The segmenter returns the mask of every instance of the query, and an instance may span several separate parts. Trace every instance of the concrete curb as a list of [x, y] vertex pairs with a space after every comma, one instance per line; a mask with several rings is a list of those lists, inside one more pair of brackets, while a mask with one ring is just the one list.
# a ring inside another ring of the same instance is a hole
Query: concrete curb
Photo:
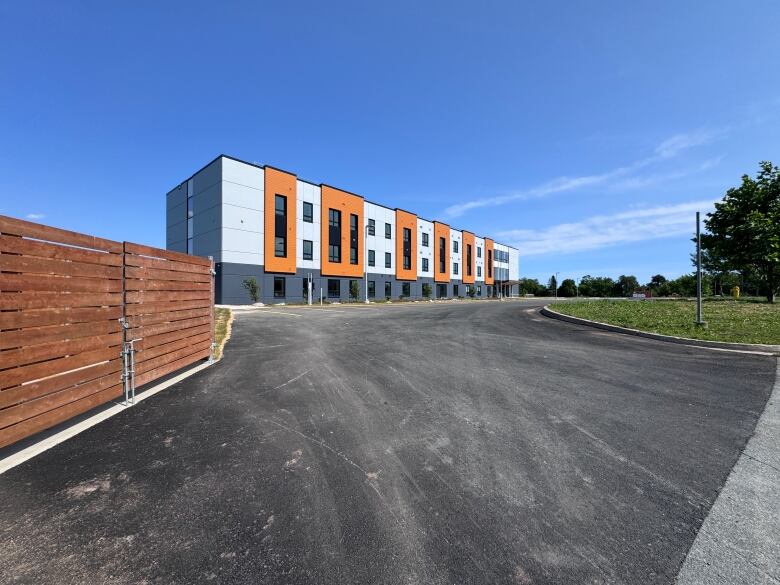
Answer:
[[777, 544], [780, 540], [780, 444], [780, 359], [778, 359], [775, 385], [755, 428], [754, 433], [729, 475], [727, 480], [701, 526], [676, 579], [678, 585], [750, 584], [757, 583], [780, 584], [780, 557], [777, 553]]
[[599, 322], [567, 315], [555, 311], [547, 305], [541, 309], [541, 314], [547, 317], [579, 325], [587, 326], [613, 332], [684, 345], [739, 352], [744, 353], [752, 353], [762, 355], [771, 355], [780, 356], [780, 345], [748, 344], [709, 341], [658, 334]]

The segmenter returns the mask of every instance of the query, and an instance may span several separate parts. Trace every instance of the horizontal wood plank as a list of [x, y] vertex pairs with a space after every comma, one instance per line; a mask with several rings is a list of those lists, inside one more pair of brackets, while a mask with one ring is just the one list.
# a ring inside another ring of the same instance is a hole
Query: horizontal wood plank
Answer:
[[92, 336], [75, 339], [64, 340], [29, 346], [0, 352], [0, 370], [12, 367], [16, 367], [65, 356], [78, 354], [83, 352], [121, 345], [123, 338], [122, 333], [112, 333], [114, 334]]
[[20, 236], [61, 243], [109, 252], [121, 253], [123, 248], [121, 243], [76, 232], [52, 227], [6, 216], [0, 214], [0, 233]]
[[0, 270], [8, 272], [15, 272], [27, 274], [43, 274], [89, 278], [112, 279], [122, 279], [122, 268], [115, 266], [106, 266], [58, 259], [42, 258], [2, 253], [0, 257]]
[[126, 303], [165, 302], [191, 300], [209, 300], [211, 297], [211, 291], [128, 291], [126, 294]]
[[23, 292], [0, 292], [0, 310], [50, 309], [55, 308], [117, 306], [122, 305], [122, 293], [65, 293], [34, 291], [27, 291]]
[[132, 316], [127, 318], [129, 327], [132, 328], [147, 326], [159, 323], [179, 321], [185, 319], [189, 319], [199, 317], [205, 317], [210, 315], [211, 310], [208, 306], [203, 308], [177, 311], [161, 313], [157, 313], [138, 316]]
[[196, 282], [185, 282], [158, 280], [145, 280], [127, 279], [125, 285], [126, 291], [210, 291], [212, 285], [207, 282], [202, 283]]
[[120, 348], [109, 348], [86, 352], [77, 355], [60, 358], [25, 366], [0, 371], [0, 390], [24, 383], [59, 374], [78, 368], [95, 364], [113, 359], [119, 356]]
[[198, 318], [188, 319], [180, 321], [158, 324], [129, 329], [127, 333], [127, 339], [134, 339], [151, 336], [178, 330], [186, 330], [187, 328], [196, 327], [202, 325], [210, 325], [210, 317], [200, 317]]
[[165, 313], [173, 311], [197, 309], [202, 309], [206, 308], [212, 310], [213, 306], [209, 299], [198, 299], [194, 300], [166, 302], [133, 303], [126, 305], [126, 314], [128, 317], [142, 315], [161, 313]]
[[27, 384], [16, 386], [0, 391], [0, 408], [4, 408], [69, 388], [69, 387], [88, 382], [95, 379], [110, 375], [114, 377], [117, 383], [121, 383], [121, 372], [122, 366], [121, 359], [118, 357], [113, 360], [52, 377]]
[[143, 349], [136, 352], [135, 360], [137, 364], [156, 358], [165, 354], [180, 350], [189, 347], [195, 347], [206, 348], [210, 346], [211, 342], [211, 334], [207, 332], [173, 341], [147, 349]]
[[17, 423], [63, 406], [68, 403], [76, 401], [95, 393], [117, 385], [116, 376], [108, 375], [86, 383], [68, 388], [57, 392], [4, 409], [0, 411], [0, 429]]
[[123, 392], [122, 384], [119, 384], [58, 408], [11, 426], [0, 429], [0, 448], [4, 447], [33, 434], [49, 428], [121, 396]]
[[197, 273], [144, 268], [131, 267], [127, 266], [125, 270], [125, 274], [127, 278], [135, 279], [173, 281], [211, 283], [212, 276], [208, 273]]
[[22, 329], [0, 332], [0, 349], [15, 348], [68, 339], [75, 339], [97, 335], [101, 335], [121, 331], [121, 326], [118, 320], [109, 320], [101, 322], [82, 323]]
[[210, 324], [203, 325], [184, 329], [178, 329], [165, 333], [154, 335], [150, 335], [143, 338], [139, 342], [135, 343], [135, 347], [140, 350], [149, 349], [157, 346], [162, 345], [182, 339], [205, 333], [211, 334]]
[[136, 377], [136, 386], [139, 387], [158, 378], [183, 368], [200, 360], [207, 359], [210, 357], [210, 349], [208, 349], [185, 357], [140, 375]]
[[154, 258], [132, 254], [125, 254], [125, 266], [132, 267], [156, 269], [170, 271], [192, 273], [210, 275], [211, 268], [210, 264], [195, 264], [188, 262], [181, 262], [173, 261], [162, 258]]
[[118, 320], [122, 315], [122, 307], [101, 307], [50, 309], [45, 309], [25, 311], [18, 311], [0, 312], [0, 330], [70, 324], [71, 323], [96, 322], [110, 320]]
[[155, 257], [188, 264], [193, 264], [207, 266], [211, 266], [211, 260], [201, 257], [148, 246], [129, 242], [124, 242], [124, 248], [126, 253], [144, 256]]
[[8, 273], [0, 273], [0, 290], [7, 292], [12, 291], [37, 291], [97, 293], [106, 292], [122, 292], [122, 280], [97, 279], [77, 277], [64, 277], [41, 275], [20, 275]]
[[122, 254], [110, 253], [39, 241], [14, 236], [0, 235], [0, 252], [16, 253], [28, 256], [65, 260], [109, 266], [122, 266]]

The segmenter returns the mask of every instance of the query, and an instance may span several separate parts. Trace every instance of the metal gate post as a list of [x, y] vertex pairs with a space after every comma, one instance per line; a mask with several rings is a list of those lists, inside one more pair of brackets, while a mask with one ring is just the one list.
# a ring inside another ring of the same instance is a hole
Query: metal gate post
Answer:
[[215, 332], [215, 319], [214, 315], [215, 307], [215, 280], [216, 274], [214, 260], [212, 256], [208, 256], [210, 263], [211, 284], [210, 293], [210, 313], [211, 341], [210, 352], [208, 360], [208, 364], [213, 364], [215, 360], [216, 343]]

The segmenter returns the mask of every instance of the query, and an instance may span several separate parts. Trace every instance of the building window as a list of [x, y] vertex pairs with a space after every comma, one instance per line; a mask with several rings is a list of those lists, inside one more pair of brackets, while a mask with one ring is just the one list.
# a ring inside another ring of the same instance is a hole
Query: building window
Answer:
[[481, 277], [482, 275], [482, 268], [481, 266], [477, 266], [477, 277]]
[[481, 258], [482, 256], [482, 248], [478, 246], [477, 249], [477, 258]]
[[285, 277], [274, 277], [274, 298], [285, 298]]
[[385, 238], [387, 239], [391, 239], [392, 237], [392, 227], [390, 223], [385, 223]]
[[286, 257], [286, 238], [282, 237], [276, 236], [274, 240], [275, 244], [274, 245], [274, 253], [275, 257]]
[[287, 229], [287, 197], [276, 194], [275, 199], [274, 253], [275, 257], [286, 257], [287, 253], [286, 249]]
[[368, 264], [371, 268], [375, 266], [375, 251], [373, 250], [368, 250]]
[[429, 234], [427, 233], [422, 233], [422, 246], [424, 247], [428, 247], [429, 245]]
[[313, 223], [313, 204], [309, 202], [303, 202], [303, 221], [309, 223]]
[[340, 280], [336, 279], [328, 279], [327, 288], [328, 298], [340, 298], [341, 293], [340, 288]]
[[453, 253], [458, 253], [459, 244], [457, 240], [453, 240]]
[[333, 209], [329, 209], [329, 228], [328, 237], [329, 241], [328, 252], [329, 250], [328, 256], [329, 262], [337, 263], [341, 263], [341, 211]]
[[454, 275], [458, 275], [459, 273], [459, 265], [456, 261], [456, 263], [453, 263], [453, 273]]
[[373, 219], [369, 219], [368, 222], [368, 235], [374, 236], [375, 234], [375, 220]]
[[375, 281], [371, 280], [369, 281], [368, 282], [368, 294], [369, 298], [375, 298], [376, 294], [376, 292]]
[[359, 240], [358, 227], [358, 216], [354, 214], [350, 214], [350, 263], [354, 265], [358, 265], [358, 252], [359, 254], [358, 245]]
[[391, 253], [387, 252], [385, 254], [385, 268], [391, 268], [392, 266], [392, 258]]
[[459, 285], [453, 285], [453, 296], [455, 297], [459, 296]]
[[304, 300], [308, 300], [309, 295], [308, 284], [308, 278], [304, 278], [303, 280], [302, 278], [302, 296]]
[[439, 237], [439, 272], [443, 274], [446, 273], [446, 265], [445, 267], [446, 260], [445, 255], [446, 257], [446, 239], [443, 237]]
[[403, 250], [403, 270], [411, 270], [411, 229], [407, 228], [403, 228]]
[[385, 297], [389, 299], [392, 295], [392, 289], [391, 282], [385, 282]]
[[428, 272], [429, 268], [429, 262], [427, 258], [423, 258], [422, 261], [422, 272]]
[[402, 284], [402, 291], [401, 296], [405, 297], [409, 297], [410, 295], [410, 283], [406, 282], [405, 282], [403, 283]]
[[313, 260], [313, 241], [309, 240], [303, 240], [303, 260]]
[[472, 247], [469, 243], [466, 246], [466, 275], [471, 277], [472, 273]]
[[493, 274], [493, 269], [492, 271], [493, 263], [493, 254], [492, 250], [488, 250], [487, 253], [487, 274], [488, 278], [492, 278]]

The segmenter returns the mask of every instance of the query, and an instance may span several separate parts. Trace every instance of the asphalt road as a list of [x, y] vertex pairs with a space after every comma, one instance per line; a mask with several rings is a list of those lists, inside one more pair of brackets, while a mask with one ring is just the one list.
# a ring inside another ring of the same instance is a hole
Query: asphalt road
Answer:
[[701, 524], [755, 426], [774, 382], [775, 360], [760, 356], [731, 354], [629, 337], [546, 319], [525, 302], [464, 302], [362, 307], [268, 309], [238, 316], [223, 361], [0, 476], [0, 581], [16, 583], [463, 583], [672, 583]]

